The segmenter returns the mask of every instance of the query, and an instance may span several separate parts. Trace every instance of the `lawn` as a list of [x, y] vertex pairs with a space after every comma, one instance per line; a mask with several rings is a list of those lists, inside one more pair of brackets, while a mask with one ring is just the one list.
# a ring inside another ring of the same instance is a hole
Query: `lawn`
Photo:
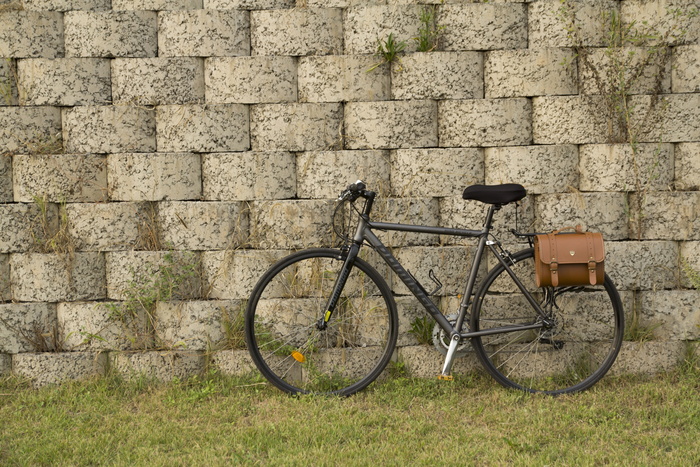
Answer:
[[143, 380], [128, 382], [115, 377], [36, 390], [11, 377], [0, 382], [0, 465], [322, 465], [604, 465], [700, 465], [700, 373], [696, 362], [669, 373], [652, 377], [607, 377], [586, 393], [558, 397], [534, 396], [502, 388], [481, 374], [458, 377], [452, 382], [401, 377], [391, 377], [350, 398], [290, 397], [254, 378], [241, 379], [212, 374], [190, 380], [166, 384]]

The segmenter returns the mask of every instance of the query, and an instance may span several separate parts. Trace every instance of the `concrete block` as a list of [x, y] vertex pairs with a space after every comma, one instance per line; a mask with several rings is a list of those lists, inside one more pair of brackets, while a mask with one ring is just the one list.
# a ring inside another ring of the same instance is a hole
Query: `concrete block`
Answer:
[[223, 350], [215, 352], [212, 356], [212, 365], [219, 370], [222, 374], [234, 376], [245, 376], [257, 370], [247, 350], [238, 350], [233, 349], [229, 350]]
[[695, 288], [696, 285], [691, 280], [694, 274], [700, 274], [700, 242], [694, 241], [680, 242], [680, 256], [682, 273], [680, 274], [681, 278], [681, 285], [685, 288]]
[[[365, 5], [365, 6], [372, 5], [383, 5], [387, 3], [387, 0], [304, 0], [307, 7], [314, 8], [320, 7], [335, 8], [346, 8]], [[409, 1], [393, 2], [394, 3], [410, 3], [410, 0]]]
[[[672, 69], [670, 60], [663, 61], [663, 51], [634, 47], [626, 47], [616, 49], [604, 48], [591, 50], [578, 58], [580, 72], [581, 92], [585, 94], [608, 94], [613, 93], [621, 87], [621, 80], [629, 89], [629, 94], [644, 94], [671, 93], [671, 73]], [[624, 74], [620, 77], [620, 68], [624, 70]]]
[[[372, 213], [373, 220], [377, 221], [406, 224], [427, 225], [438, 225], [439, 217], [439, 204], [437, 198], [380, 198], [375, 201]], [[374, 231], [387, 247], [404, 246], [413, 246], [434, 245], [438, 243], [438, 236], [430, 234], [402, 232], [395, 231], [389, 232]]]
[[309, 247], [331, 246], [333, 237], [331, 224], [334, 204], [331, 200], [278, 200], [274, 201], [256, 201], [251, 203], [250, 220], [250, 241], [255, 248], [271, 248], [294, 249]]
[[15, 58], [56, 58], [64, 55], [64, 31], [63, 16], [60, 12], [38, 11], [15, 11], [9, 10], [0, 12], [0, 57]]
[[70, 203], [65, 206], [65, 211], [68, 221], [68, 231], [76, 249], [82, 251], [115, 251], [132, 249], [141, 244], [143, 232], [142, 228], [146, 214], [140, 204], [126, 202], [124, 203]]
[[606, 45], [607, 35], [608, 30], [601, 20], [602, 13], [611, 11], [619, 12], [619, 2], [615, 0], [572, 1], [564, 3], [558, 0], [546, 0], [528, 3], [528, 39], [530, 48], [586, 46], [591, 47], [601, 47]]
[[62, 143], [61, 134], [61, 110], [56, 107], [6, 107], [0, 106], [0, 139], [3, 153], [44, 153], [52, 151], [60, 151]]
[[34, 353], [18, 354], [13, 356], [13, 372], [22, 377], [29, 379], [33, 386], [37, 388], [75, 380], [86, 380], [104, 375], [107, 367], [107, 355], [102, 353], [84, 352], [69, 352], [65, 353]]
[[295, 156], [288, 152], [244, 152], [240, 153], [226, 153], [206, 154], [202, 155], [202, 176], [204, 199], [221, 201], [293, 198], [296, 194], [296, 169]]
[[466, 4], [446, 4], [438, 7], [437, 24], [444, 27], [441, 37], [441, 46], [444, 50], [451, 51], [508, 49], [522, 49], [527, 48], [528, 40], [528, 24], [527, 9], [524, 4], [514, 3], [487, 4], [483, 3], [468, 3]]
[[[641, 228], [642, 239], [667, 240], [700, 240], [700, 192], [648, 192], [641, 203], [641, 213], [642, 217]], [[630, 228], [634, 235], [638, 233], [637, 228], [636, 216], [640, 214], [633, 211]], [[631, 206], [639, 206], [637, 199], [638, 194], [632, 194], [630, 201]]]
[[700, 339], [700, 309], [697, 305], [700, 298], [700, 290], [672, 290], [668, 291], [640, 292], [640, 324], [648, 326], [653, 329], [653, 336], [655, 340], [666, 341], [690, 341]]
[[[442, 367], [444, 363], [445, 356], [435, 350], [432, 345], [415, 345], [411, 346], [400, 347], [397, 353], [399, 361], [405, 363], [409, 373], [412, 377], [427, 378], [434, 378], [441, 373]], [[476, 355], [470, 351], [463, 358], [455, 358], [452, 369], [452, 374], [464, 374], [472, 372], [481, 368], [480, 364]]]
[[47, 303], [9, 303], [0, 305], [0, 352], [4, 353], [15, 354], [23, 352], [33, 352], [45, 350], [57, 350], [52, 346], [56, 343], [44, 336], [53, 335], [57, 328], [56, 313], [56, 305]]
[[535, 49], [505, 50], [487, 52], [484, 66], [485, 92], [487, 98], [501, 98], [550, 95], [570, 95], [578, 93], [577, 70], [575, 61], [576, 55], [572, 49], [550, 48]]
[[0, 254], [0, 302], [10, 301], [12, 296], [11, 292], [10, 273], [9, 258], [9, 254]]
[[624, 342], [619, 354], [609, 373], [611, 375], [640, 374], [646, 375], [659, 373], [673, 370], [682, 360], [685, 349], [685, 343], [677, 341], [650, 341], [648, 342]]
[[189, 153], [128, 153], [126, 154], [112, 154], [108, 156], [106, 165], [109, 175], [109, 196], [110, 200], [129, 201], [190, 200], [201, 199], [202, 192], [201, 155]]
[[201, 298], [205, 293], [202, 278], [201, 258], [199, 254], [191, 251], [131, 251], [106, 252], [106, 263], [107, 299], [125, 301], [136, 299], [141, 295], [150, 294], [155, 290], [164, 289], [166, 293], [161, 295], [161, 300], [184, 300]]
[[610, 126], [607, 117], [608, 113], [604, 100], [601, 96], [547, 96], [532, 98], [532, 123], [533, 141], [537, 144], [567, 144], [608, 143], [612, 135], [616, 134], [615, 128]]
[[343, 23], [342, 10], [335, 8], [292, 8], [275, 10], [259, 10], [251, 12], [251, 55], [285, 55], [294, 56], [340, 54], [343, 50]]
[[68, 202], [98, 202], [106, 199], [107, 177], [106, 156], [88, 154], [82, 155], [60, 154], [54, 155], [18, 155], [13, 157], [12, 164], [15, 201], [29, 203], [33, 202], [36, 196], [53, 203]]
[[448, 149], [400, 149], [391, 151], [391, 184], [392, 194], [398, 196], [421, 197], [431, 197], [458, 196], [467, 186], [484, 182], [484, 149], [472, 148], [450, 148]]
[[110, 368], [127, 379], [143, 377], [154, 378], [159, 381], [168, 382], [175, 379], [184, 380], [202, 373], [205, 369], [206, 359], [202, 352], [190, 351], [153, 351], [149, 352], [114, 352], [109, 355]]
[[26, 59], [18, 61], [18, 70], [20, 94], [20, 102], [26, 105], [45, 105], [66, 106], [108, 104], [112, 101], [110, 74], [110, 61], [106, 59], [84, 58], [65, 58], [63, 59]]
[[673, 183], [674, 165], [674, 149], [672, 144], [636, 144], [636, 150], [633, 154], [631, 145], [625, 144], [582, 145], [579, 149], [580, 171], [580, 190], [585, 191], [634, 191], [645, 188], [655, 190], [662, 190], [669, 187]]
[[298, 198], [321, 198], [330, 199], [337, 198], [340, 192], [346, 187], [357, 180], [363, 180], [371, 190], [382, 192], [388, 192], [388, 184], [390, 177], [390, 167], [389, 156], [386, 151], [311, 151], [299, 154], [296, 166], [297, 194]]
[[207, 251], [202, 254], [202, 262], [203, 272], [209, 291], [209, 297], [213, 299], [235, 300], [240, 299], [248, 299], [255, 285], [259, 279], [273, 263], [290, 253], [286, 250], [231, 250], [227, 251]]
[[299, 99], [303, 102], [335, 102], [388, 100], [390, 96], [391, 80], [388, 67], [380, 67], [370, 72], [371, 67], [376, 63], [377, 57], [368, 55], [336, 55], [332, 56], [311, 56], [299, 58]]
[[214, 300], [200, 301], [158, 302], [155, 313], [156, 325], [156, 340], [162, 348], [177, 349], [198, 350], [202, 351], [219, 348], [225, 345], [228, 337], [226, 327], [238, 313], [242, 313], [243, 302], [239, 300], [222, 301]]
[[673, 45], [693, 44], [698, 45], [700, 41], [700, 17], [696, 14], [690, 14], [694, 11], [697, 12], [700, 7], [700, 3], [696, 0], [633, 0], [621, 2], [620, 7], [621, 16], [625, 25], [633, 23], [645, 26], [664, 38], [664, 42]]
[[248, 11], [230, 10], [222, 11], [197, 9], [199, 10], [164, 12], [159, 13], [158, 56], [195, 57], [250, 55], [250, 21]]
[[11, 355], [7, 354], [0, 354], [0, 376], [4, 376], [10, 374], [12, 369], [12, 359]]
[[700, 92], [692, 94], [671, 94], [663, 96], [652, 108], [653, 96], [637, 95], [630, 98], [630, 105], [635, 109], [630, 124], [633, 127], [638, 129], [638, 142], [677, 142], [700, 141]]
[[41, 248], [48, 239], [58, 228], [58, 210], [56, 205], [47, 203], [43, 211], [38, 203], [28, 204], [4, 204], [0, 205], [0, 252], [4, 253], [34, 251]]
[[262, 104], [252, 107], [250, 112], [251, 138], [251, 147], [257, 151], [272, 151], [283, 150], [292, 151], [325, 150], [331, 149], [342, 144], [343, 107], [339, 104], [290, 103], [288, 104]]
[[115, 303], [99, 302], [66, 302], [57, 304], [57, 320], [64, 348], [73, 351], [132, 350], [138, 348], [145, 336], [146, 322], [145, 317], [140, 320], [130, 320], [126, 323], [114, 316], [110, 305], [119, 306]]
[[413, 38], [419, 36], [420, 22], [420, 14], [421, 8], [417, 5], [368, 5], [365, 1], [349, 8], [345, 12], [345, 24], [344, 37], [345, 53], [353, 55], [366, 54], [374, 54], [377, 50], [379, 42], [386, 41], [390, 33], [393, 37], [397, 43], [405, 42], [405, 52], [415, 52], [418, 48]]
[[12, 167], [14, 158], [8, 155], [0, 154], [0, 203], [10, 203], [14, 200], [13, 195], [13, 169]]
[[156, 57], [158, 49], [158, 40], [157, 13], [153, 11], [112, 11], [100, 12], [78, 11], [70, 11], [65, 13], [64, 21], [65, 33], [65, 51], [67, 57]]
[[0, 59], [0, 106], [15, 106], [19, 104], [18, 85], [18, 81], [17, 60], [8, 58]]
[[[296, 6], [296, 0], [203, 0], [204, 6], [205, 9], [224, 10], [232, 9], [249, 10], [265, 10], [289, 8]], [[323, 4], [318, 6], [324, 7], [327, 5]]]
[[84, 10], [105, 11], [110, 9], [110, 0], [22, 0], [22, 5], [25, 10], [40, 11], [58, 11], [62, 12], [76, 10]]
[[[423, 286], [429, 292], [437, 287], [428, 275], [431, 269], [444, 286], [436, 293], [440, 296], [454, 296], [464, 293], [470, 266], [474, 255], [475, 247], [457, 246], [445, 246], [438, 248], [430, 247], [404, 247], [396, 249], [394, 255], [399, 261]], [[392, 281], [394, 293], [398, 295], [407, 295], [411, 293], [400, 280]], [[480, 274], [486, 274], [485, 262], [480, 269]]]
[[297, 98], [297, 66], [296, 59], [292, 57], [270, 56], [257, 56], [253, 57], [223, 57], [206, 59], [205, 66], [206, 102], [215, 104], [230, 103], [248, 104], [265, 103], [295, 102]]
[[686, 191], [696, 191], [700, 189], [700, 143], [680, 143], [675, 145], [674, 159], [675, 165], [675, 172], [674, 185], [676, 189]]
[[158, 106], [156, 110], [157, 123], [156, 131], [159, 152], [203, 152], [244, 151], [250, 148], [249, 110], [247, 106], [234, 104], [228, 105], [188, 105], [184, 106], [176, 105]]
[[112, 61], [113, 98], [115, 103], [128, 103], [136, 105], [181, 104], [193, 104], [203, 102], [205, 97], [204, 76], [204, 64], [202, 59], [190, 57], [166, 58], [119, 58]]
[[65, 255], [30, 253], [16, 254], [10, 256], [11, 276], [13, 287], [13, 299], [19, 301], [46, 302], [52, 302], [90, 300], [98, 300], [106, 298], [105, 273], [105, 261], [103, 253], [91, 252], [76, 252], [72, 257]]
[[512, 99], [487, 99], [440, 101], [438, 108], [438, 132], [441, 147], [463, 147], [514, 146], [531, 144], [533, 123], [531, 115], [532, 105], [528, 99], [520, 98]]
[[688, 46], [679, 46], [674, 49], [674, 65], [672, 69], [672, 92], [677, 93], [700, 92], [700, 45], [690, 45]]
[[193, 251], [210, 250], [221, 250], [239, 246], [244, 242], [248, 234], [248, 214], [245, 205], [239, 202], [205, 202], [183, 201], [168, 201], [159, 203], [158, 220], [163, 243], [177, 250], [189, 250]]
[[391, 95], [393, 99], [479, 99], [484, 97], [484, 89], [483, 54], [478, 52], [417, 52], [401, 57], [400, 61], [392, 63], [391, 70]]
[[431, 100], [413, 101], [353, 102], [347, 104], [345, 108], [345, 129], [346, 147], [350, 149], [381, 149], [435, 147], [438, 143], [438, 111], [436, 102]]
[[157, 11], [168, 11], [191, 10], [195, 10], [204, 8], [204, 4], [203, 0], [112, 0], [112, 10], [134, 10], [138, 11], [142, 10]]
[[673, 289], [679, 286], [679, 273], [678, 269], [679, 249], [676, 242], [666, 241], [646, 241], [642, 242], [627, 241], [623, 242], [606, 242], [606, 272], [612, 279], [618, 289], [623, 290], [650, 290]]
[[492, 185], [504, 183], [518, 183], [524, 186], [531, 194], [567, 192], [571, 187], [575, 188], [579, 185], [578, 162], [579, 158], [577, 147], [573, 145], [550, 145], [548, 146], [528, 146], [489, 148], [485, 148], [485, 181], [487, 185]]
[[73, 153], [155, 152], [156, 148], [156, 124], [155, 111], [144, 107], [125, 105], [113, 106], [80, 106], [63, 110], [63, 136], [66, 152]]
[[537, 221], [534, 229], [539, 232], [547, 232], [569, 226], [581, 225], [583, 229], [602, 233], [605, 240], [623, 240], [629, 238], [628, 221], [628, 207], [624, 193], [610, 192], [586, 193], [577, 192], [571, 193], [546, 194], [537, 197], [536, 206]]
[[[440, 225], [448, 227], [479, 230], [483, 227], [488, 207], [486, 204], [471, 200], [464, 200], [460, 195], [447, 197], [440, 199]], [[509, 243], [515, 240], [509, 230], [517, 228], [521, 232], [533, 232], [535, 219], [535, 199], [534, 195], [529, 195], [517, 204], [508, 204], [495, 214], [492, 233], [504, 243]], [[475, 239], [449, 236], [441, 236], [441, 244], [451, 245], [455, 244], [476, 245]], [[517, 248], [511, 248], [512, 253], [526, 247], [522, 245]]]

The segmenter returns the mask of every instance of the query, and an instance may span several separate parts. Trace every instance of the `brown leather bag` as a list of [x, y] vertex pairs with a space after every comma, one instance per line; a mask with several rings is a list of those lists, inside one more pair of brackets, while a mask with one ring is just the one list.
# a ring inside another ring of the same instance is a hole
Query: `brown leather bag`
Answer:
[[583, 232], [580, 225], [575, 228], [575, 232], [568, 233], [563, 231], [574, 229], [574, 227], [566, 227], [550, 233], [536, 235], [534, 243], [535, 261], [535, 274], [537, 287], [558, 286], [593, 285], [604, 283], [604, 268], [605, 251], [602, 234], [591, 232]]

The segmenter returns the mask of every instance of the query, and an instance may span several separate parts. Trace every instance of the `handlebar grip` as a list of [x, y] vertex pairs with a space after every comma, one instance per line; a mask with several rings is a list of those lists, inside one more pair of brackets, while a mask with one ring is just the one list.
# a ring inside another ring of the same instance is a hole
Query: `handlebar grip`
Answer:
[[366, 186], [364, 182], [360, 180], [358, 180], [353, 184], [349, 185], [347, 189], [352, 192], [359, 192], [365, 190]]

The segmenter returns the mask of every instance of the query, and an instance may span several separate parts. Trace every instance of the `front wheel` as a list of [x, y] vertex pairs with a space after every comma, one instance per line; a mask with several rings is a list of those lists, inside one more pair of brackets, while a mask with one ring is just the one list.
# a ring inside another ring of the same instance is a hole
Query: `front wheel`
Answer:
[[337, 305], [326, 327], [318, 326], [326, 311], [325, 307], [345, 261], [340, 251], [331, 249], [308, 249], [291, 255], [274, 264], [255, 286], [247, 306], [245, 326], [246, 340], [251, 357], [262, 374], [275, 386], [288, 393], [323, 393], [349, 395], [364, 388], [377, 378], [391, 358], [398, 334], [398, 319], [395, 303], [389, 287], [375, 269], [359, 258], [355, 260]]
[[[473, 345], [480, 360], [488, 372], [502, 385], [527, 391], [557, 394], [581, 391], [590, 387], [603, 377], [612, 365], [621, 347], [624, 329], [624, 313], [619, 294], [607, 274], [603, 285], [595, 286], [536, 288], [534, 278], [534, 249], [526, 249], [513, 255], [511, 268], [545, 312], [548, 324], [540, 329], [511, 332], [473, 338]], [[491, 270], [475, 295], [470, 325], [473, 332], [499, 327], [538, 324], [542, 321], [501, 263]]]

